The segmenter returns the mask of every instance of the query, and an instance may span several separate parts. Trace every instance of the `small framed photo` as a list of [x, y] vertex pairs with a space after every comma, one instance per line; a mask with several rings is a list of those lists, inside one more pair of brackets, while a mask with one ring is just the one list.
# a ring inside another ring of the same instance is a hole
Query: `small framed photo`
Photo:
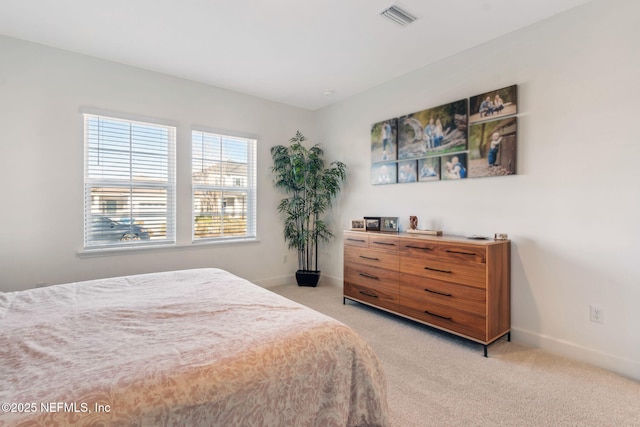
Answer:
[[381, 219], [381, 217], [366, 217], [364, 218], [366, 231], [380, 231]]
[[383, 217], [382, 216], [381, 221], [380, 231], [394, 232], [398, 232], [398, 217]]
[[351, 222], [351, 230], [360, 231], [365, 231], [366, 229], [365, 224], [365, 220], [363, 219], [352, 219]]
[[374, 185], [378, 185], [393, 184], [397, 183], [397, 162], [388, 162], [386, 163], [372, 164], [371, 169], [371, 183]]
[[510, 86], [470, 97], [470, 113], [469, 124], [517, 114], [517, 85]]

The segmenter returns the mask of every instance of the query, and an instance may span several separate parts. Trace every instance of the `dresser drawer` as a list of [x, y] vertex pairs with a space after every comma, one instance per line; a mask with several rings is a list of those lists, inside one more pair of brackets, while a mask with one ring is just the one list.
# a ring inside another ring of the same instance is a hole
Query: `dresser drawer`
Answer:
[[483, 341], [486, 340], [486, 317], [439, 304], [403, 298], [401, 296], [399, 310], [400, 313], [439, 327], [470, 337]]
[[433, 241], [414, 239], [405, 239], [400, 239], [400, 252], [402, 257], [409, 256], [423, 258], [438, 258], [438, 243]]
[[483, 316], [485, 316], [487, 308], [486, 303], [486, 294], [485, 290], [479, 288], [463, 285], [401, 273], [400, 276], [400, 287], [399, 292], [401, 299], [411, 299], [422, 302], [432, 302]]
[[486, 264], [463, 263], [448, 261], [438, 259], [407, 257], [400, 258], [400, 272], [423, 277], [458, 283], [485, 289], [486, 287]]
[[486, 264], [486, 247], [483, 246], [445, 243], [447, 244], [440, 244], [437, 249], [438, 257], [443, 260], [451, 261], [481, 263]]
[[349, 266], [345, 268], [344, 283], [344, 296], [351, 297], [378, 306], [393, 310], [397, 310], [399, 297], [398, 292], [398, 273], [372, 268], [364, 269]]
[[344, 251], [344, 259], [345, 265], [354, 264], [371, 267], [382, 268], [397, 272], [399, 268], [399, 259], [398, 254], [393, 252], [368, 248], [362, 248], [349, 246], [345, 246]]
[[349, 233], [345, 232], [344, 235], [344, 245], [347, 246], [363, 247], [365, 248], [369, 247], [369, 235], [362, 232], [353, 232]]
[[368, 267], [354, 266], [346, 266], [344, 273], [344, 281], [354, 284], [365, 286], [371, 289], [385, 293], [396, 302], [398, 301], [398, 293], [399, 287], [398, 283], [399, 273], [387, 270]]
[[369, 235], [369, 249], [375, 249], [393, 253], [398, 254], [399, 252], [399, 236], [392, 234], [376, 234], [378, 233]]

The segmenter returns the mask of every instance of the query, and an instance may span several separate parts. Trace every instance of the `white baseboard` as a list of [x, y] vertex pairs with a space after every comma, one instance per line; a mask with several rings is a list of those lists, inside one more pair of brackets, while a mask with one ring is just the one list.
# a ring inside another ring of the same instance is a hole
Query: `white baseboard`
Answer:
[[539, 348], [550, 352], [606, 369], [632, 379], [636, 380], [640, 380], [640, 361], [635, 361], [576, 344], [571, 342], [554, 338], [543, 334], [539, 334], [528, 330], [512, 327], [512, 341], [533, 347]]

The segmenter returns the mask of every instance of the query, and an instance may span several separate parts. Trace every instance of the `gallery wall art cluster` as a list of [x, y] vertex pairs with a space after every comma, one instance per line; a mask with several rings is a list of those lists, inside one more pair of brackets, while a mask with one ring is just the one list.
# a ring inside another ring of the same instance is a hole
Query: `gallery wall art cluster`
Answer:
[[373, 124], [371, 128], [371, 182], [375, 185], [398, 183], [420, 182], [501, 176], [516, 174], [517, 142], [517, 84], [471, 97]]

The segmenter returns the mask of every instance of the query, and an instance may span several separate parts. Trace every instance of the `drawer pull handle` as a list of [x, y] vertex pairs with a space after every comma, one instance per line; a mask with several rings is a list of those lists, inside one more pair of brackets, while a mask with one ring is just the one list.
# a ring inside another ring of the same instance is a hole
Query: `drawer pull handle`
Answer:
[[441, 315], [435, 314], [425, 310], [424, 313], [425, 313], [432, 316], [440, 318], [447, 320], [451, 320], [453, 318], [449, 317], [446, 317]]
[[428, 247], [422, 247], [411, 245], [407, 245], [404, 247], [414, 249], [418, 249], [428, 251], [434, 250], [432, 248]]
[[390, 246], [395, 246], [395, 244], [394, 243], [380, 242], [375, 241], [372, 243], [376, 244]]
[[379, 261], [379, 258], [363, 256], [363, 255], [358, 256], [363, 259], [366, 259], [375, 261]]
[[378, 296], [376, 295], [367, 293], [363, 291], [359, 291], [360, 294], [370, 297], [374, 298], [378, 298]]
[[446, 251], [447, 253], [460, 254], [465, 255], [474, 256], [477, 254], [473, 253], [472, 253], [460, 251], [451, 250], [447, 249]]
[[363, 243], [367, 241], [364, 240], [351, 238], [347, 238], [348, 241], [352, 241], [359, 242]]
[[452, 271], [446, 270], [437, 269], [428, 267], [424, 267], [425, 270], [429, 270], [437, 272], [445, 273], [450, 274], [452, 273]]
[[431, 290], [427, 288], [425, 288], [424, 291], [431, 293], [440, 295], [450, 297], [452, 297], [452, 294], [445, 293]]
[[360, 276], [372, 279], [379, 280], [379, 276], [378, 278], [377, 276], [365, 273], [359, 273]]

